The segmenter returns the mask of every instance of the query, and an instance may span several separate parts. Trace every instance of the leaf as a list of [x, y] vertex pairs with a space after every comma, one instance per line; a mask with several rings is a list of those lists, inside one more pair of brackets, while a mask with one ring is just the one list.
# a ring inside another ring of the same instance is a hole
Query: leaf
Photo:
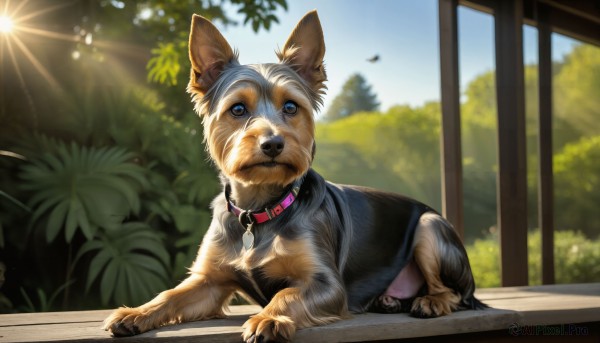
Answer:
[[80, 258], [88, 252], [95, 250], [101, 249], [104, 245], [102, 241], [96, 240], [92, 240], [85, 242], [79, 249], [75, 258], [73, 262], [73, 266], [75, 266]]
[[56, 237], [60, 231], [64, 222], [68, 209], [68, 203], [64, 202], [61, 202], [53, 209], [48, 219], [46, 229], [46, 239], [48, 243], [52, 242]]
[[162, 241], [153, 240], [147, 239], [142, 239], [138, 238], [130, 243], [129, 248], [132, 250], [146, 250], [150, 252], [157, 257], [158, 257], [163, 264], [168, 265], [170, 259], [169, 255], [167, 251], [164, 247]]
[[153, 272], [160, 276], [161, 275], [166, 275], [166, 270], [164, 266], [157, 259], [147, 256], [140, 254], [131, 254], [128, 258], [129, 263], [140, 268], [143, 268]]
[[54, 291], [48, 300], [48, 311], [50, 311], [53, 304], [56, 299], [61, 292], [71, 285], [75, 283], [76, 280], [73, 279], [66, 282]]
[[36, 312], [36, 309], [31, 300], [31, 299], [26, 292], [23, 287], [20, 287], [20, 292], [25, 301], [27, 306], [26, 308], [26, 312]]
[[111, 259], [112, 257], [110, 253], [105, 250], [101, 250], [92, 260], [89, 266], [88, 271], [88, 275], [86, 285], [86, 291], [89, 291], [90, 287], [102, 270]]
[[83, 207], [82, 205], [81, 208], [77, 213], [78, 214], [77, 218], [77, 221], [82, 232], [88, 241], [92, 240], [97, 230], [97, 226], [95, 225], [90, 224], [90, 223]]
[[76, 260], [88, 252], [98, 251], [92, 260], [88, 269], [88, 276], [86, 282], [86, 293], [90, 290], [95, 281], [100, 276], [100, 290], [102, 303], [106, 305], [111, 300], [120, 305], [127, 303], [140, 303], [148, 300], [155, 293], [166, 288], [167, 268], [170, 258], [159, 233], [151, 229], [146, 223], [138, 222], [122, 223], [118, 229], [99, 232], [100, 237], [83, 245], [77, 255]]
[[114, 292], [116, 285], [115, 285], [119, 271], [119, 260], [111, 260], [108, 264], [102, 276], [101, 284], [100, 286], [101, 300], [103, 304], [107, 304]]
[[180, 59], [180, 53], [173, 43], [159, 43], [158, 47], [151, 50], [151, 57], [146, 67], [148, 71], [148, 81], [153, 82], [170, 85], [177, 85], [177, 77], [181, 68], [179, 61]]
[[40, 306], [39, 311], [41, 312], [45, 312], [49, 311], [49, 303], [47, 297], [45, 293], [42, 289], [39, 288], [35, 291], [37, 291], [39, 302], [40, 302]]
[[31, 209], [27, 206], [21, 202], [17, 199], [8, 194], [3, 191], [0, 190], [0, 197], [2, 197], [8, 200], [15, 205], [27, 212], [31, 212]]
[[46, 236], [48, 242], [52, 242], [64, 227], [65, 242], [71, 242], [77, 233], [81, 232], [88, 240], [92, 239], [98, 228], [114, 228], [132, 213], [137, 214], [141, 208], [140, 193], [143, 187], [149, 185], [145, 170], [139, 166], [130, 162], [134, 154], [122, 148], [112, 147], [98, 148], [81, 146], [73, 142], [68, 147], [64, 144], [59, 144], [55, 153], [45, 153], [23, 165], [21, 170], [22, 188], [33, 193], [29, 202], [33, 212], [30, 224], [46, 219]]
[[67, 243], [70, 243], [73, 237], [78, 226], [78, 219], [79, 215], [82, 210], [81, 205], [76, 198], [71, 198], [69, 209], [67, 213], [67, 216], [65, 228], [65, 238]]

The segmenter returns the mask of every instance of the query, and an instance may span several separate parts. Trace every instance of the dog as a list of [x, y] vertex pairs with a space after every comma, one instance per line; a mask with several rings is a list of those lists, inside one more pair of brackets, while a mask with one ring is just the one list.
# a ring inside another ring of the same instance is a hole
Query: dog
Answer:
[[327, 324], [367, 311], [390, 312], [409, 312], [412, 316], [425, 318], [442, 316], [458, 310], [486, 308], [474, 295], [475, 285], [466, 251], [450, 223], [428, 206], [404, 196], [362, 187], [339, 185], [325, 181], [311, 166], [316, 150], [314, 113], [320, 109], [325, 88], [326, 74], [323, 63], [325, 48], [323, 33], [317, 12], [312, 10], [301, 19], [278, 54], [279, 63], [240, 65], [237, 54], [213, 24], [201, 16], [193, 15], [189, 44], [189, 55], [192, 67], [188, 90], [203, 122], [205, 143], [212, 160], [220, 171], [224, 191], [212, 202], [213, 218], [188, 277], [174, 288], [163, 292], [147, 303], [135, 308], [120, 307], [105, 320], [104, 328], [116, 336], [131, 336], [169, 324], [224, 317], [224, 309], [236, 291], [263, 307], [262, 311], [248, 319], [243, 326], [244, 342], [291, 341], [297, 329]]

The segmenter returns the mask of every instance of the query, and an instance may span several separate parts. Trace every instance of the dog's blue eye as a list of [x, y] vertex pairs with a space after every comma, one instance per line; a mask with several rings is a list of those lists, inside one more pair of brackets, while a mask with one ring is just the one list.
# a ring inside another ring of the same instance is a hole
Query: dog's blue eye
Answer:
[[245, 115], [247, 112], [247, 110], [244, 104], [240, 103], [235, 103], [230, 109], [230, 113], [234, 116], [239, 117]]
[[297, 110], [298, 110], [298, 106], [295, 102], [291, 101], [287, 101], [283, 106], [283, 112], [286, 114], [291, 115], [296, 114]]

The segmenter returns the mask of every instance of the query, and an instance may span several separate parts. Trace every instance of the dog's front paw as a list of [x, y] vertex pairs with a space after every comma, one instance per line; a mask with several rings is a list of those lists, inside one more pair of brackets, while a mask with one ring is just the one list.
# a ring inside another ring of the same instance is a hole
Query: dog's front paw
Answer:
[[286, 316], [270, 316], [259, 313], [259, 314], [253, 316], [243, 325], [244, 331], [242, 336], [245, 343], [272, 342], [288, 342], [292, 340], [296, 330], [294, 323], [290, 317]]
[[143, 314], [139, 309], [122, 307], [114, 311], [109, 317], [105, 319], [103, 329], [110, 332], [114, 337], [123, 337], [136, 335], [150, 330], [154, 328], [151, 324], [146, 315]]
[[456, 295], [449, 292], [433, 295], [426, 295], [422, 297], [416, 298], [412, 305], [410, 314], [415, 317], [422, 318], [433, 318], [450, 314], [453, 310], [457, 309], [455, 304], [461, 299]]

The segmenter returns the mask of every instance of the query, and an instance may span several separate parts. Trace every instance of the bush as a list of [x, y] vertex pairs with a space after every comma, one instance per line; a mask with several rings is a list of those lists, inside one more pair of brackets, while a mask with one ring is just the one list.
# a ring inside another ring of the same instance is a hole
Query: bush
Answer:
[[[580, 232], [570, 231], [555, 231], [555, 245], [555, 283], [572, 283], [595, 282], [600, 281], [600, 239], [593, 240], [588, 238]], [[477, 286], [481, 288], [501, 286], [500, 275], [500, 262], [499, 243], [496, 236], [491, 236], [485, 239], [478, 239], [472, 244], [466, 246]], [[541, 285], [541, 237], [539, 229], [528, 233], [528, 251], [529, 285]]]

